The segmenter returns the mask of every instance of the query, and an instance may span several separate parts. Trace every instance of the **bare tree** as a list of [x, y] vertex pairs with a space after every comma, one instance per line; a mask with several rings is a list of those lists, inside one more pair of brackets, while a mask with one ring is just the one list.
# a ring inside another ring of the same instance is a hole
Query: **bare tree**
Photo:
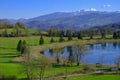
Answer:
[[69, 53], [68, 60], [68, 61], [72, 67], [72, 63], [74, 62], [74, 56], [72, 46], [68, 46], [67, 49]]
[[64, 52], [64, 48], [56, 48], [52, 50], [52, 51], [55, 56], [55, 58], [58, 65], [60, 62], [60, 54]]
[[69, 60], [69, 56], [65, 56], [63, 57], [62, 58], [64, 63], [65, 71], [65, 78], [67, 78], [68, 72], [68, 68], [67, 70]]
[[[116, 59], [115, 63], [118, 70], [119, 70], [120, 66], [120, 54]], [[119, 75], [119, 71], [117, 71], [118, 73]]]
[[22, 54], [24, 61], [23, 60], [24, 68], [25, 70], [23, 71], [25, 71], [27, 76], [27, 80], [33, 80], [33, 73], [34, 75], [33, 68], [34, 68], [33, 63], [33, 56], [31, 55], [31, 51], [29, 50], [31, 50], [29, 46], [28, 45], [25, 49], [23, 56]]
[[[40, 54], [41, 53], [37, 53], [34, 51], [28, 46], [25, 48], [24, 54], [22, 55], [24, 60], [23, 64], [24, 63], [25, 70], [27, 77], [28, 80], [34, 80], [35, 77], [36, 79], [39, 74], [39, 79], [42, 80], [43, 80], [45, 70], [50, 64], [50, 60], [46, 57], [45, 56]], [[33, 51], [34, 53], [35, 54], [32, 53]]]
[[99, 55], [98, 65], [99, 63], [98, 67], [104, 68], [103, 67], [103, 65], [104, 55]]
[[34, 64], [37, 69], [38, 69], [39, 80], [43, 80], [44, 78], [44, 74], [46, 69], [50, 68], [50, 59], [49, 59], [46, 57], [40, 54], [36, 54], [38, 55], [34, 58]]
[[74, 52], [76, 59], [77, 66], [79, 66], [82, 58], [84, 54], [83, 52], [87, 51], [87, 49], [85, 45], [75, 45], [77, 46], [73, 46]]
[[120, 56], [118, 56], [116, 60], [116, 65], [119, 69], [120, 65]]

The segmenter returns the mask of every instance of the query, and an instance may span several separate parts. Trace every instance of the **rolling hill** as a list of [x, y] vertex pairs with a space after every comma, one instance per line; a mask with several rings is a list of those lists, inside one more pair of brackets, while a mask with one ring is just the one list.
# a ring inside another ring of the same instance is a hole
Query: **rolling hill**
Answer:
[[22, 22], [26, 24], [28, 28], [33, 29], [40, 29], [47, 30], [48, 28], [52, 28], [65, 29], [70, 28], [74, 30], [84, 29], [88, 29], [96, 26], [101, 26], [114, 23], [120, 22], [120, 12], [108, 12], [92, 11], [88, 11], [80, 10], [82, 11], [70, 12], [58, 12], [45, 15], [36, 17], [35, 18], [27, 19], [12, 20], [8, 20], [9, 22], [14, 23], [20, 21], [18, 22]]

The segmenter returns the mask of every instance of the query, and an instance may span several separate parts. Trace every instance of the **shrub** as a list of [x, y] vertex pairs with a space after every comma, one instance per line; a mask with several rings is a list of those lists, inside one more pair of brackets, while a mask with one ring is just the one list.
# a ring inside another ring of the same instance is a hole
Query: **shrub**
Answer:
[[89, 65], [85, 65], [83, 69], [83, 72], [86, 73], [94, 72], [95, 71], [95, 67], [94, 69], [93, 67]]

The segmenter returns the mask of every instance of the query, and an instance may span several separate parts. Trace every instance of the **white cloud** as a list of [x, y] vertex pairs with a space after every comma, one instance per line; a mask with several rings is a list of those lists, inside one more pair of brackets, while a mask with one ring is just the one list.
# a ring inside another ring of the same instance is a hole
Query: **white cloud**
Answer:
[[104, 7], [111, 7], [113, 5], [107, 4], [105, 5], [102, 6]]
[[94, 8], [88, 8], [90, 9], [85, 9], [85, 11], [98, 11]]

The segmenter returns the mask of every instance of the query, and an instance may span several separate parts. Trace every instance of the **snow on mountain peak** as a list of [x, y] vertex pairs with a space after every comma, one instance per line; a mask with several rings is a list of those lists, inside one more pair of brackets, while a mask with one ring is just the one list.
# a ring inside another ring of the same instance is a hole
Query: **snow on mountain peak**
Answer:
[[87, 8], [89, 9], [84, 9], [80, 10], [81, 12], [92, 11], [98, 11], [94, 8]]

